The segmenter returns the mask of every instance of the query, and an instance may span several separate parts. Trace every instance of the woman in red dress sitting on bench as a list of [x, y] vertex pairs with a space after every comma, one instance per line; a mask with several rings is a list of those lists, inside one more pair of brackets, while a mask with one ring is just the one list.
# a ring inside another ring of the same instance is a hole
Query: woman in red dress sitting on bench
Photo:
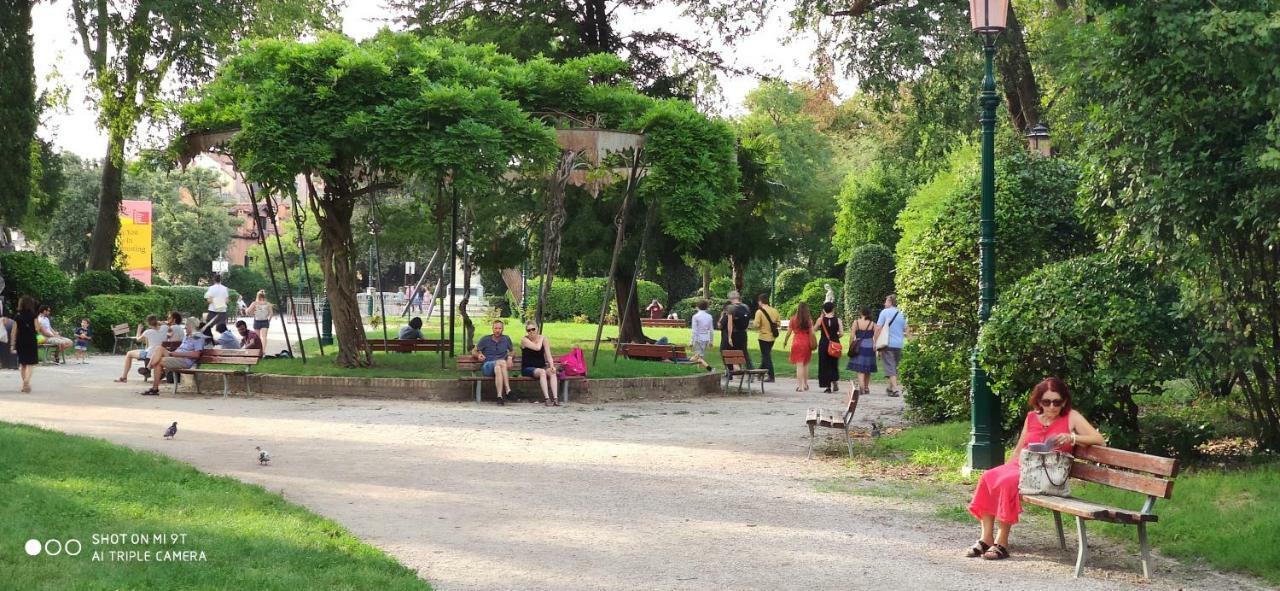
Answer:
[[[1030, 397], [1030, 408], [1011, 458], [1003, 465], [986, 471], [981, 477], [968, 510], [981, 522], [981, 537], [967, 552], [967, 556], [995, 560], [1009, 558], [1008, 540], [1011, 527], [1017, 523], [1022, 509], [1019, 491], [1019, 456], [1022, 449], [1030, 443], [1050, 442], [1059, 451], [1071, 453], [1074, 445], [1104, 445], [1105, 441], [1102, 435], [1077, 411], [1072, 408], [1070, 391], [1058, 377], [1048, 377], [1035, 386]], [[997, 539], [993, 528], [998, 520], [1000, 527]]]

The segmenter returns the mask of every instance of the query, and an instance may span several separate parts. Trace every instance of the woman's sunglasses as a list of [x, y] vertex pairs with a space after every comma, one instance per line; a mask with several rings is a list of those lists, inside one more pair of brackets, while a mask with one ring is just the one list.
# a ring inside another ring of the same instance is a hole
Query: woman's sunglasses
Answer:
[[1041, 399], [1040, 404], [1045, 407], [1060, 407], [1065, 404], [1065, 400], [1060, 398], [1056, 399]]
[[538, 330], [537, 327], [526, 327], [526, 331], [529, 332], [535, 332]]

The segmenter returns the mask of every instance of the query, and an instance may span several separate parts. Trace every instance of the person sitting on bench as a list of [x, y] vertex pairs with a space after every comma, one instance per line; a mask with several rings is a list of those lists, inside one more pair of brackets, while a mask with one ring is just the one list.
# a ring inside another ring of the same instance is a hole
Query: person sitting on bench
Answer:
[[513, 344], [509, 337], [503, 334], [505, 324], [500, 320], [495, 320], [492, 325], [493, 334], [480, 338], [473, 349], [473, 354], [483, 355], [482, 375], [486, 377], [493, 377], [498, 405], [504, 405], [506, 396], [511, 393], [509, 382], [508, 372], [513, 361], [512, 356]]
[[180, 369], [189, 369], [195, 366], [201, 352], [205, 346], [205, 337], [200, 331], [200, 322], [193, 318], [188, 318], [185, 323], [185, 331], [186, 335], [180, 345], [172, 353], [163, 347], [159, 347], [154, 350], [149, 366], [152, 370], [152, 387], [140, 394], [144, 395], [159, 395], [159, 385], [165, 370]]
[[215, 328], [218, 334], [215, 344], [217, 348], [226, 349], [238, 349], [240, 344], [240, 339], [236, 334], [229, 330], [225, 324], [220, 323]]
[[257, 332], [251, 331], [245, 321], [236, 321], [235, 327], [241, 338], [239, 348], [247, 350], [257, 350], [260, 358], [263, 353], [262, 342]]
[[50, 317], [51, 315], [51, 307], [47, 305], [40, 305], [38, 313], [38, 329], [45, 337], [44, 344], [48, 345], [57, 346], [55, 361], [59, 363], [65, 363], [63, 356], [65, 350], [73, 345], [73, 341], [71, 339], [64, 337], [57, 331], [52, 328]]
[[556, 368], [548, 339], [543, 335], [539, 334], [538, 325], [529, 322], [526, 326], [526, 335], [521, 339], [522, 353], [522, 375], [537, 380], [544, 396], [544, 402], [546, 406], [561, 406], [558, 398], [559, 386]]
[[398, 334], [398, 340], [420, 340], [425, 339], [421, 330], [424, 321], [419, 317], [413, 317], [409, 323], [401, 328]]
[[126, 353], [122, 376], [114, 381], [126, 384], [129, 371], [135, 359], [145, 362], [149, 359], [154, 349], [161, 348], [169, 333], [167, 327], [163, 326], [155, 315], [147, 315], [145, 325], [140, 325], [134, 340], [145, 344], [144, 348], [131, 350]]

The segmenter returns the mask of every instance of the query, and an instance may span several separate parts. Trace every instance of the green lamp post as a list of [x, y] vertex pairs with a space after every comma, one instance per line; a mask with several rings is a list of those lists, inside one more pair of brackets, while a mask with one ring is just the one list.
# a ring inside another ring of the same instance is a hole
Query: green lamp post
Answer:
[[[986, 323], [996, 299], [995, 260], [995, 206], [994, 139], [997, 107], [999, 100], [996, 94], [993, 66], [996, 38], [1006, 28], [1009, 0], [970, 0], [971, 29], [982, 37], [985, 60], [985, 70], [980, 99], [982, 136], [981, 155], [980, 268], [979, 297], [979, 327]], [[982, 470], [1003, 464], [1004, 452], [1000, 434], [1000, 406], [993, 392], [986, 372], [979, 363], [976, 346], [971, 357], [971, 439], [968, 446], [968, 468]]]

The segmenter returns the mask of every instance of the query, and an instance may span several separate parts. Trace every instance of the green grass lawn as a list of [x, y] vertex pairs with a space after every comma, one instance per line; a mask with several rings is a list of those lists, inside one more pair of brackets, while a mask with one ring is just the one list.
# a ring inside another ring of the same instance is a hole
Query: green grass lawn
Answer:
[[[303, 343], [310, 359], [305, 365], [300, 358], [283, 360], [265, 359], [253, 370], [257, 373], [296, 375], [441, 379], [457, 378], [453, 360], [447, 359], [442, 369], [439, 353], [387, 354], [374, 351], [375, 368], [361, 369], [338, 368], [320, 357], [317, 339], [307, 339]], [[597, 362], [592, 364], [591, 356], [596, 330], [596, 324], [546, 323], [544, 330], [552, 345], [552, 352], [557, 356], [565, 354], [574, 346], [581, 347], [587, 356], [589, 378], [607, 378], [693, 375], [702, 371], [696, 366], [615, 358], [612, 343], [602, 341]], [[690, 328], [645, 328], [645, 335], [655, 339], [665, 337], [673, 344], [688, 345], [692, 336]], [[795, 367], [788, 360], [789, 351], [782, 349], [780, 340], [772, 356], [777, 376], [795, 377]], [[523, 324], [513, 318], [506, 322], [505, 332], [518, 347], [520, 339], [525, 333]], [[761, 360], [756, 334], [752, 332], [749, 337], [750, 354], [757, 368]], [[707, 356], [713, 366], [719, 367], [718, 333]], [[388, 318], [387, 334], [389, 338], [395, 338], [403, 321]], [[429, 339], [441, 338], [439, 326], [423, 327], [424, 336]], [[605, 326], [601, 339], [617, 338], [617, 326]], [[488, 323], [477, 324], [477, 338], [491, 332]], [[383, 331], [381, 327], [366, 332], [369, 338], [383, 339]], [[817, 378], [816, 352], [808, 371], [810, 378]], [[855, 374], [842, 369], [842, 379], [848, 380]], [[459, 342], [454, 351], [461, 354], [460, 324], [458, 330]], [[326, 346], [326, 353], [331, 354], [336, 349]], [[877, 374], [872, 381], [879, 382], [884, 380]], [[842, 368], [847, 360], [841, 360]]]
[[[337, 523], [316, 515], [257, 486], [243, 484], [231, 478], [206, 475], [192, 467], [153, 453], [137, 452], [99, 440], [0, 422], [0, 571], [4, 588], [37, 590], [94, 589], [242, 589], [247, 590], [350, 589], [430, 590], [430, 586], [385, 553], [359, 541]], [[23, 549], [28, 540], [78, 540], [81, 550], [77, 556], [29, 556]], [[186, 551], [204, 554], [204, 561], [161, 561], [159, 552]], [[110, 551], [151, 551], [150, 562], [120, 560]], [[133, 534], [165, 534], [162, 543], [134, 543]], [[94, 544], [94, 535], [125, 534], [122, 545], [105, 538]]]
[[[1271, 584], [1280, 584], [1280, 497], [1280, 463], [1271, 462], [1228, 470], [1191, 467], [1176, 477], [1171, 499], [1158, 501], [1155, 509], [1161, 520], [1148, 527], [1151, 544], [1168, 556], [1192, 561], [1202, 559], [1215, 568], [1257, 575]], [[855, 465], [863, 458], [936, 470], [935, 477], [944, 482], [961, 482], [960, 471], [965, 462], [969, 423], [957, 422], [911, 428], [877, 439], [872, 445], [855, 448]], [[1073, 481], [1073, 495], [1099, 503], [1139, 509], [1146, 496], [1104, 486]], [[1136, 547], [1136, 527], [1094, 522], [1089, 524], [1089, 530]], [[937, 511], [938, 517], [966, 521], [972, 520], [965, 509], [969, 498], [947, 500]], [[1050, 515], [1047, 510], [1028, 506], [1026, 510]]]

